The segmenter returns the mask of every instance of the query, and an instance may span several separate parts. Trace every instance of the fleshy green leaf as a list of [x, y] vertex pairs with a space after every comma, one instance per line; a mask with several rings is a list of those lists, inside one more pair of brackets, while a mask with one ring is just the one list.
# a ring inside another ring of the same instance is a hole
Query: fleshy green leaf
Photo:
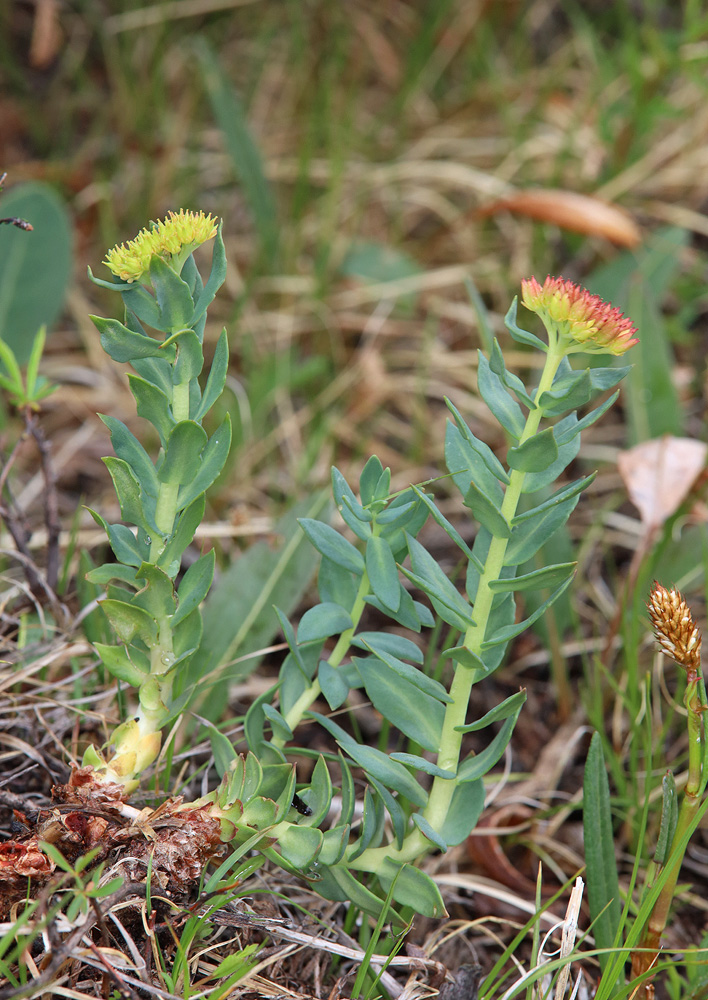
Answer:
[[357, 659], [356, 664], [368, 696], [377, 711], [403, 733], [426, 749], [433, 751], [438, 750], [444, 715], [444, 709], [440, 702], [430, 696], [395, 672], [380, 660]]
[[159, 484], [153, 463], [142, 445], [138, 440], [121, 421], [110, 416], [99, 414], [101, 420], [109, 430], [112, 444], [117, 456], [128, 464], [142, 487], [151, 495], [156, 497], [159, 490]]
[[401, 752], [395, 752], [390, 755], [392, 759], [400, 762], [407, 766], [415, 768], [432, 776], [450, 780], [455, 778], [455, 773], [451, 771], [442, 769], [435, 764], [422, 757], [413, 754]]
[[146, 679], [148, 675], [137, 667], [133, 663], [125, 646], [113, 646], [100, 643], [94, 643], [94, 647], [106, 669], [116, 678], [138, 689]]
[[163, 448], [175, 424], [168, 398], [162, 390], [147, 380], [137, 375], [129, 373], [128, 378], [131, 390], [136, 402], [138, 414], [152, 424], [158, 431]]
[[365, 556], [367, 572], [374, 595], [387, 607], [396, 612], [400, 605], [400, 587], [397, 566], [389, 545], [385, 538], [374, 535], [368, 539], [366, 545]]
[[305, 869], [310, 865], [317, 855], [321, 847], [323, 839], [323, 832], [312, 827], [289, 825], [278, 834], [278, 844], [284, 858], [298, 869]]
[[534, 335], [520, 328], [517, 323], [517, 312], [518, 302], [517, 297], [515, 297], [505, 317], [504, 322], [512, 337], [516, 342], [528, 345], [547, 353], [548, 347], [546, 343]]
[[539, 400], [539, 404], [545, 415], [551, 416], [559, 415], [583, 406], [590, 400], [593, 390], [589, 368], [578, 371], [572, 371], [561, 378], [556, 378], [551, 389], [544, 392]]
[[156, 328], [169, 333], [187, 328], [194, 309], [191, 293], [188, 284], [158, 255], [153, 255], [150, 264], [150, 277], [160, 311], [160, 323]]
[[489, 744], [478, 755], [469, 757], [460, 764], [458, 775], [458, 781], [463, 784], [480, 779], [498, 762], [505, 750], [511, 738], [518, 715], [518, 711], [505, 720], [499, 732]]
[[413, 573], [403, 570], [406, 575], [429, 596], [437, 612], [443, 620], [465, 631], [473, 622], [471, 609], [469, 605], [444, 573], [437, 562], [416, 539], [409, 537], [408, 543]]
[[179, 423], [175, 426], [168, 441], [165, 456], [158, 472], [160, 482], [172, 485], [182, 485], [193, 482], [200, 470], [200, 456], [207, 442], [207, 435], [201, 426], [194, 421], [186, 420]]
[[331, 710], [339, 708], [345, 701], [349, 693], [350, 687], [343, 672], [331, 666], [328, 662], [323, 660], [320, 664], [318, 670], [318, 680], [323, 694]]
[[444, 918], [447, 914], [439, 889], [431, 878], [414, 865], [406, 864], [400, 868], [388, 858], [378, 874], [383, 890], [388, 891], [394, 876], [396, 880], [393, 890], [393, 898], [400, 904], [411, 907], [417, 912], [425, 916], [436, 919]]
[[91, 316], [92, 321], [99, 331], [101, 344], [106, 353], [115, 361], [119, 363], [130, 362], [138, 358], [164, 357], [166, 351], [168, 358], [174, 358], [174, 347], [168, 347], [163, 350], [159, 341], [145, 335], [132, 331], [115, 319], [106, 319], [95, 316]]
[[231, 437], [231, 423], [229, 414], [209, 439], [201, 455], [201, 465], [197, 474], [191, 481], [187, 481], [179, 491], [178, 508], [180, 510], [189, 505], [212, 485], [222, 470], [230, 451]]
[[545, 470], [527, 473], [523, 483], [522, 490], [523, 494], [529, 494], [545, 488], [554, 482], [578, 453], [580, 445], [580, 437], [576, 435], [574, 429], [578, 422], [576, 413], [571, 413], [556, 424], [553, 429], [554, 438], [558, 447], [558, 457]]
[[197, 499], [178, 516], [177, 522], [171, 538], [158, 558], [157, 563], [171, 578], [175, 578], [181, 566], [181, 558], [185, 550], [191, 543], [197, 528], [203, 519], [205, 507], [205, 498], [203, 492]]
[[443, 838], [438, 834], [427, 820], [419, 813], [413, 813], [412, 817], [414, 824], [418, 827], [425, 837], [441, 851], [446, 852], [449, 846]]
[[227, 334], [224, 328], [219, 338], [209, 370], [201, 401], [197, 411], [194, 415], [194, 420], [201, 421], [220, 397], [223, 391], [228, 371], [229, 352]]
[[483, 781], [479, 778], [477, 781], [461, 783], [456, 787], [440, 832], [443, 839], [452, 847], [464, 842], [476, 826], [484, 807], [485, 797], [485, 791]]
[[360, 575], [364, 572], [364, 559], [360, 552], [346, 539], [328, 524], [308, 518], [301, 518], [299, 522], [305, 534], [315, 548], [324, 556], [343, 568]]
[[383, 497], [379, 496], [377, 490], [382, 477], [384, 474], [384, 468], [377, 456], [371, 456], [366, 463], [361, 473], [359, 485], [361, 499], [364, 506], [367, 506], [377, 499], [382, 499], [386, 497], [388, 490], [384, 491]]
[[541, 472], [548, 468], [558, 457], [558, 447], [554, 437], [553, 428], [549, 427], [538, 433], [519, 446], [510, 448], [507, 454], [507, 461], [510, 468], [524, 472]]
[[298, 629], [297, 637], [300, 644], [323, 640], [329, 636], [336, 635], [352, 627], [352, 621], [350, 616], [339, 604], [323, 603], [307, 610], [302, 617]]
[[519, 406], [506, 390], [498, 376], [492, 371], [486, 358], [482, 352], [478, 350], [478, 389], [479, 393], [499, 423], [514, 439], [518, 440], [522, 434], [525, 424], [524, 416]]
[[578, 563], [573, 562], [544, 567], [530, 573], [507, 579], [498, 579], [489, 583], [490, 590], [497, 592], [536, 590], [555, 587], [568, 578], [573, 576]]
[[145, 611], [140, 608], [122, 601], [107, 598], [99, 602], [102, 609], [122, 642], [129, 643], [136, 635], [148, 645], [152, 645], [158, 640], [158, 629], [156, 621]]
[[147, 508], [146, 499], [140, 484], [128, 463], [121, 459], [111, 456], [106, 456], [103, 460], [111, 476], [120, 506], [122, 518], [143, 529], [149, 533], [157, 530], [148, 519], [149, 512]]
[[215, 551], [211, 550], [195, 561], [186, 571], [180, 583], [178, 591], [179, 605], [171, 620], [172, 627], [174, 627], [201, 604], [208, 592], [214, 575], [215, 557]]
[[463, 501], [465, 506], [471, 510], [476, 520], [488, 530], [495, 538], [508, 538], [511, 532], [511, 528], [498, 507], [478, 486], [475, 482], [471, 482]]
[[521, 634], [536, 621], [540, 618], [544, 611], [554, 603], [568, 587], [572, 580], [572, 573], [551, 595], [548, 599], [535, 609], [533, 613], [524, 620], [516, 624], [502, 627], [493, 631], [488, 629], [490, 637], [483, 642], [481, 648], [483, 652], [497, 645], [506, 644], [512, 639]]
[[555, 506], [583, 492], [594, 480], [598, 473], [594, 472], [588, 476], [561, 488], [540, 504], [525, 511], [518, 513], [511, 522], [514, 527], [540, 515]]
[[530, 559], [540, 548], [566, 521], [578, 503], [579, 493], [575, 493], [566, 499], [549, 507], [540, 504], [537, 514], [515, 525], [508, 543], [504, 560], [506, 566], [520, 565]]
[[536, 405], [520, 378], [506, 369], [505, 361], [499, 344], [496, 338], [494, 338], [489, 361], [489, 365], [491, 370], [501, 381], [506, 388], [510, 390], [531, 410], [536, 409]]
[[427, 795], [403, 765], [390, 759], [388, 755], [374, 748], [357, 744], [344, 730], [331, 720], [315, 712], [309, 712], [308, 716], [317, 720], [337, 741], [342, 748], [360, 767], [387, 786], [405, 796], [411, 803], [423, 807], [427, 802]]
[[443, 703], [448, 703], [452, 700], [442, 684], [426, 674], [423, 670], [414, 667], [392, 654], [387, 653], [384, 648], [377, 648], [365, 642], [365, 648], [371, 648], [378, 659], [389, 667], [402, 678], [414, 685], [427, 695]]
[[209, 278], [199, 294], [196, 301], [193, 312], [187, 325], [193, 327], [200, 321], [219, 289], [223, 285], [226, 275], [226, 256], [222, 233], [223, 223], [220, 219], [212, 251], [212, 260]]
[[527, 697], [525, 689], [522, 689], [509, 697], [504, 701], [488, 712], [480, 719], [472, 723], [463, 726], [455, 727], [457, 732], [467, 733], [481, 730], [495, 722], [507, 719], [511, 716], [518, 717], [521, 708], [525, 702]]

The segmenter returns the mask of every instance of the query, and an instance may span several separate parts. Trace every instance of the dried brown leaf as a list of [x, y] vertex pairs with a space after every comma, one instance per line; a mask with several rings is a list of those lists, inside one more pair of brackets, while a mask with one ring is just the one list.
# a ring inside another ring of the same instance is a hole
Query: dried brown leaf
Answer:
[[482, 208], [479, 213], [483, 217], [503, 211], [509, 211], [541, 221], [556, 224], [562, 228], [590, 235], [603, 237], [618, 245], [630, 248], [636, 246], [641, 240], [641, 233], [636, 223], [626, 211], [595, 197], [561, 189], [526, 189], [517, 192]]
[[639, 511], [642, 523], [648, 528], [659, 527], [674, 514], [686, 498], [700, 473], [704, 470], [708, 453], [708, 445], [697, 440], [666, 435], [661, 438], [644, 442], [618, 454], [618, 468], [630, 498]]

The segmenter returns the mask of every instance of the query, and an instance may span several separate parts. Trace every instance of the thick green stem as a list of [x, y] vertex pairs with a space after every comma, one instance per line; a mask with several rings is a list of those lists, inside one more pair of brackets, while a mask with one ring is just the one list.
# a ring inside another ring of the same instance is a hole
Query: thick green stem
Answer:
[[[179, 484], [160, 483], [159, 491], [155, 514], [155, 522], [159, 530], [159, 535], [151, 540], [149, 558], [150, 563], [155, 563], [165, 546], [167, 538], [173, 533], [176, 514], [179, 489]], [[174, 385], [173, 390], [172, 409], [175, 420], [179, 422], [189, 418], [189, 382]]]
[[[446, 705], [439, 750], [436, 762], [440, 768], [457, 773], [463, 736], [458, 727], [464, 726], [472, 688], [478, 677], [474, 669], [458, 665], [450, 689], [451, 702]], [[469, 627], [464, 638], [465, 647], [480, 657], [494, 597], [490, 584], [500, 576], [508, 543], [508, 538], [493, 537], [479, 582], [473, 608], [475, 624]], [[366, 850], [354, 861], [354, 866], [365, 870], [376, 871], [386, 858], [400, 862], [411, 861], [431, 845], [416, 828], [407, 836], [399, 851], [388, 847]], [[455, 780], [435, 777], [423, 816], [437, 832], [441, 830], [448, 813], [451, 801], [457, 785]], [[501, 512], [509, 525], [517, 512], [526, 473], [513, 469], [501, 508]], [[536, 403], [543, 393], [549, 390], [564, 355], [562, 351], [549, 349], [535, 398]], [[523, 444], [537, 433], [543, 414], [539, 407], [529, 412], [519, 445]]]

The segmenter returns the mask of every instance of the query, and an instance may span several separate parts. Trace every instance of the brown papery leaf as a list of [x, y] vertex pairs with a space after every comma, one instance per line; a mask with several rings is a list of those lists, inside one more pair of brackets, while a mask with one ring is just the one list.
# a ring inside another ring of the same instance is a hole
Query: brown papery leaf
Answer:
[[560, 189], [528, 189], [518, 191], [479, 210], [479, 216], [489, 216], [502, 211], [508, 211], [541, 221], [555, 224], [564, 229], [595, 236], [601, 236], [618, 245], [630, 248], [636, 246], [641, 240], [640, 230], [630, 215], [623, 209], [594, 197]]
[[697, 478], [704, 469], [708, 455], [708, 445], [697, 440], [666, 435], [661, 438], [644, 442], [618, 454], [618, 468], [630, 498], [639, 511], [642, 523], [648, 528], [659, 527], [676, 512], [688, 495]]

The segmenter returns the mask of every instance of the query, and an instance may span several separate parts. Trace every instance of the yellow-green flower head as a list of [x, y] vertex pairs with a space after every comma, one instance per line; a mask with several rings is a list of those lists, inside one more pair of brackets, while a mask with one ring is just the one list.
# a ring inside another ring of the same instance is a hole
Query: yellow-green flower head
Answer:
[[152, 258], [157, 254], [168, 262], [178, 259], [181, 265], [195, 248], [217, 235], [217, 223], [213, 216], [182, 210], [178, 213], [170, 212], [168, 218], [153, 224], [151, 229], [142, 229], [135, 238], [108, 251], [104, 263], [118, 277], [127, 282], [139, 281], [149, 270]]
[[576, 351], [622, 355], [639, 340], [634, 336], [637, 332], [630, 319], [624, 316], [620, 309], [612, 306], [569, 280], [548, 276], [542, 287], [534, 277], [522, 280], [522, 301], [527, 308], [540, 316], [547, 328], [549, 335], [558, 337], [568, 353]]

